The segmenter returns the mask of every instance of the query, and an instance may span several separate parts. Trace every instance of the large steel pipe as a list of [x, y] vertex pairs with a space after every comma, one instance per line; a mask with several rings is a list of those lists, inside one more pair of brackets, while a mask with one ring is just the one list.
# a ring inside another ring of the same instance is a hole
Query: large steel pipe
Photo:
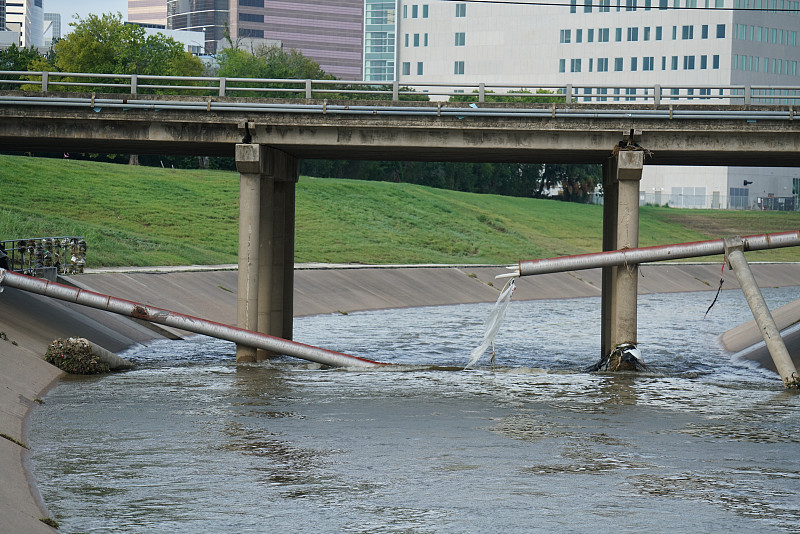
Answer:
[[[724, 254], [724, 239], [705, 241], [593, 253], [537, 260], [524, 260], [519, 262], [518, 272], [504, 276], [525, 276], [594, 268], [628, 265], [651, 262]], [[742, 238], [745, 251], [752, 251], [800, 245], [800, 230], [776, 233], [747, 236]]]
[[380, 366], [385, 364], [325, 349], [291, 341], [219, 323], [94, 292], [84, 290], [0, 269], [0, 286], [7, 286], [78, 304], [173, 327], [192, 332], [230, 341], [242, 345], [265, 349], [277, 354], [284, 354], [330, 366], [362, 368]]

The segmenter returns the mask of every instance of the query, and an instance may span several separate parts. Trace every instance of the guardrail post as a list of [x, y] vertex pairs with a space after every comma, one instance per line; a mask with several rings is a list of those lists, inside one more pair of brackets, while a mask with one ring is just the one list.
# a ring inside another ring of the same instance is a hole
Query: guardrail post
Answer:
[[800, 387], [800, 378], [783, 340], [744, 255], [744, 244], [741, 237], [725, 238], [724, 242], [726, 261], [736, 276], [766, 345], [778, 372], [783, 380], [785, 387], [796, 389]]
[[485, 102], [485, 83], [480, 83], [479, 86], [478, 94], [479, 98], [479, 102], [481, 103]]
[[746, 85], [744, 91], [744, 103], [745, 105], [749, 105], [751, 104], [752, 96], [752, 89], [750, 85]]
[[131, 77], [131, 81], [130, 85], [131, 89], [131, 94], [135, 96], [138, 92], [138, 75], [136, 74], [132, 74]]
[[392, 86], [392, 100], [396, 102], [399, 101], [399, 82], [398, 80], [394, 80]]
[[654, 106], [659, 106], [661, 98], [662, 90], [661, 86], [658, 84], [654, 86]]
[[572, 92], [573, 88], [572, 84], [567, 84], [565, 88], [565, 103], [569, 104], [572, 103]]
[[226, 78], [219, 78], [219, 96], [223, 97], [226, 96]]
[[49, 72], [42, 72], [41, 75], [41, 91], [43, 92], [48, 92]]
[[312, 97], [312, 84], [310, 79], [306, 79], [305, 82], [305, 98], [309, 101]]

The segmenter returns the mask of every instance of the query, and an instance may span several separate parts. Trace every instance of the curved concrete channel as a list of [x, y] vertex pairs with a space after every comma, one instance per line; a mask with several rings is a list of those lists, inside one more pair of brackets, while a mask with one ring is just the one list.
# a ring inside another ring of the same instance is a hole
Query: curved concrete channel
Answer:
[[[42, 356], [54, 338], [75, 336], [84, 337], [113, 352], [153, 339], [182, 337], [185, 333], [162, 326], [147, 324], [109, 313], [7, 288], [0, 294], [0, 400], [0, 477], [5, 483], [0, 486], [0, 520], [9, 532], [37, 533], [55, 531], [40, 520], [48, 515], [27, 467], [27, 416], [47, 390], [63, 375], [61, 371], [43, 361]], [[295, 279], [295, 316], [421, 306], [437, 306], [495, 301], [502, 283], [496, 283], [494, 276], [508, 272], [503, 266], [407, 266], [297, 265]], [[62, 280], [80, 287], [228, 324], [235, 324], [237, 274], [234, 266], [93, 270]], [[694, 291], [717, 291], [720, 275], [720, 263], [643, 265], [640, 269], [639, 292], [643, 294]], [[601, 276], [599, 269], [528, 277], [518, 280], [514, 300], [592, 297], [600, 296]], [[763, 264], [753, 263], [752, 267], [760, 287], [782, 287], [800, 285], [800, 263]], [[735, 276], [727, 274], [725, 290], [738, 289]]]

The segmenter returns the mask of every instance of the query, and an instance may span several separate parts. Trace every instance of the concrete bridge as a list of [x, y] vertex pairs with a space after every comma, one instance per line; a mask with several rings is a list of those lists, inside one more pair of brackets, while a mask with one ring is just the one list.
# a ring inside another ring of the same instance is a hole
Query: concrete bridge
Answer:
[[[706, 104], [688, 101], [673, 103], [574, 103], [570, 97], [561, 103], [534, 104], [379, 101], [331, 101], [315, 99], [268, 99], [215, 97], [0, 91], [0, 146], [7, 151], [76, 151], [235, 156], [240, 176], [238, 326], [291, 340], [294, 245], [294, 198], [300, 158], [546, 163], [602, 163], [605, 196], [603, 250], [638, 247], [639, 182], [644, 165], [797, 166], [800, 162], [800, 118], [793, 105]], [[636, 343], [637, 265], [603, 268], [602, 356], [622, 342]], [[237, 347], [237, 360], [252, 361], [270, 356], [249, 347]]]

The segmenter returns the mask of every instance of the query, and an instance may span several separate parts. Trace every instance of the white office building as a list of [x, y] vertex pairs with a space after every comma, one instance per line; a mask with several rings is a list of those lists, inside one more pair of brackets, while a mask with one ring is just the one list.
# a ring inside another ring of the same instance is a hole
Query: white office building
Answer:
[[6, 0], [6, 28], [20, 34], [19, 46], [28, 47], [33, 46], [37, 48], [44, 46], [43, 31], [44, 33], [44, 19], [43, 0]]
[[[498, 83], [529, 85], [573, 85], [579, 102], [625, 102], [652, 89], [634, 88], [605, 91], [589, 85], [665, 86], [664, 99], [678, 91], [684, 96], [713, 97], [714, 89], [702, 85], [765, 84], [800, 87], [800, 0], [565, 0], [561, 6], [534, 5], [534, 0], [517, 0], [513, 3], [446, 2], [401, 0], [397, 22], [397, 79], [401, 84], [418, 85], [431, 82]], [[776, 169], [709, 167], [650, 167], [646, 167], [642, 182], [642, 201], [679, 207], [797, 209], [797, 195], [800, 190], [800, 169]]]

